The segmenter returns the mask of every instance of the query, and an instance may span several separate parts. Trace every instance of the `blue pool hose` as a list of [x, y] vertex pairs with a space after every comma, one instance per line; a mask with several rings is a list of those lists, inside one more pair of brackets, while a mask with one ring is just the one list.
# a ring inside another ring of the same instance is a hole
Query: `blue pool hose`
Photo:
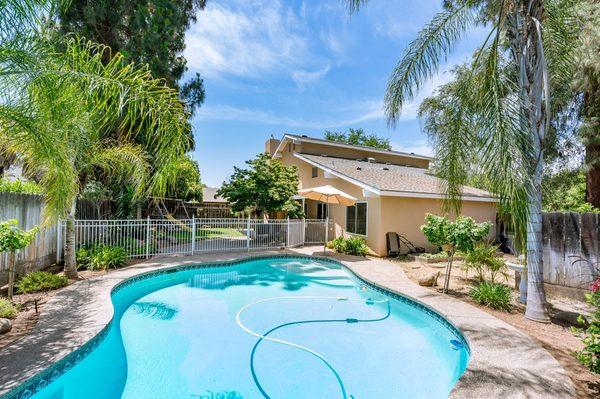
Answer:
[[[377, 300], [358, 298], [351, 298], [339, 296], [335, 297], [327, 296], [279, 296], [257, 300], [246, 305], [237, 312], [236, 321], [243, 330], [259, 339], [255, 345], [252, 352], [252, 360], [251, 364], [253, 377], [259, 389], [265, 398], [270, 398], [259, 384], [254, 372], [253, 361], [254, 355], [256, 348], [261, 341], [265, 340], [293, 347], [307, 352], [319, 358], [332, 372], [336, 378], [340, 387], [343, 399], [348, 399], [352, 396], [348, 396], [342, 380], [335, 368], [319, 353], [309, 348], [284, 340], [268, 337], [267, 335], [280, 328], [291, 325], [313, 323], [338, 322], [354, 323], [363, 322], [381, 321], [389, 317], [390, 313], [389, 299]], [[387, 303], [387, 312], [386, 316], [376, 319], [369, 319], [363, 320], [352, 318], [341, 319], [311, 320], [300, 321], [285, 323], [270, 330], [264, 334], [260, 334], [251, 330], [242, 323], [240, 319], [241, 314], [247, 309], [261, 303], [280, 300], [307, 300], [305, 299], [318, 300], [324, 300], [349, 301], [362, 302], [368, 305], [379, 303]]]

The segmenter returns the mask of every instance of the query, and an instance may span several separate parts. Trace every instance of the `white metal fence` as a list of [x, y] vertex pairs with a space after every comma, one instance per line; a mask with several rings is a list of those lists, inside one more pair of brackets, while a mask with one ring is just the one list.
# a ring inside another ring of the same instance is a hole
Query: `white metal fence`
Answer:
[[[334, 224], [332, 220], [320, 219], [278, 219], [265, 222], [261, 219], [194, 219], [146, 219], [124, 220], [75, 220], [75, 244], [77, 249], [86, 246], [104, 245], [119, 246], [125, 249], [130, 257], [146, 257], [173, 254], [193, 254], [230, 251], [248, 251], [260, 249], [272, 249], [296, 247], [306, 244], [322, 244], [327, 240], [334, 238], [332, 233]], [[66, 225], [64, 221], [57, 242], [57, 259], [62, 259], [64, 252]]]

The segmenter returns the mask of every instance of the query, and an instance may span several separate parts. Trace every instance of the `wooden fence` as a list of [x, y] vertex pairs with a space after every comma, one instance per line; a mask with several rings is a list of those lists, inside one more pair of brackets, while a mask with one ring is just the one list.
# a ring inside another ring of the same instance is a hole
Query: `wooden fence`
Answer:
[[[578, 290], [588, 290], [591, 282], [600, 276], [600, 213], [543, 213], [543, 244], [544, 280], [546, 284]], [[566, 291], [561, 292], [568, 295]]]

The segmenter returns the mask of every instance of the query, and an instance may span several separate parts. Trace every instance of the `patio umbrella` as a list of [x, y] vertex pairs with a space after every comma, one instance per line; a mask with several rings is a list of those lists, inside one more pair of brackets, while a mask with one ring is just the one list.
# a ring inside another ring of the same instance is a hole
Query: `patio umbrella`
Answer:
[[305, 198], [325, 203], [327, 208], [327, 220], [325, 241], [324, 248], [324, 254], [326, 253], [327, 235], [328, 228], [329, 204], [338, 204], [346, 206], [351, 206], [355, 204], [357, 200], [356, 198], [342, 191], [337, 189], [330, 185], [321, 186], [307, 189], [299, 190], [299, 194]]

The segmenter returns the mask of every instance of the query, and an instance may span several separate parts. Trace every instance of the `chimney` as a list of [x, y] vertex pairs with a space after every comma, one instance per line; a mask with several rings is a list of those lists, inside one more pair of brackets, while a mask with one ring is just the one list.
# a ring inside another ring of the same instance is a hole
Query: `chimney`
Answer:
[[271, 139], [270, 137], [265, 143], [265, 151], [269, 156], [273, 156], [273, 155], [277, 148], [280, 143], [280, 140], [276, 139], [271, 135]]

